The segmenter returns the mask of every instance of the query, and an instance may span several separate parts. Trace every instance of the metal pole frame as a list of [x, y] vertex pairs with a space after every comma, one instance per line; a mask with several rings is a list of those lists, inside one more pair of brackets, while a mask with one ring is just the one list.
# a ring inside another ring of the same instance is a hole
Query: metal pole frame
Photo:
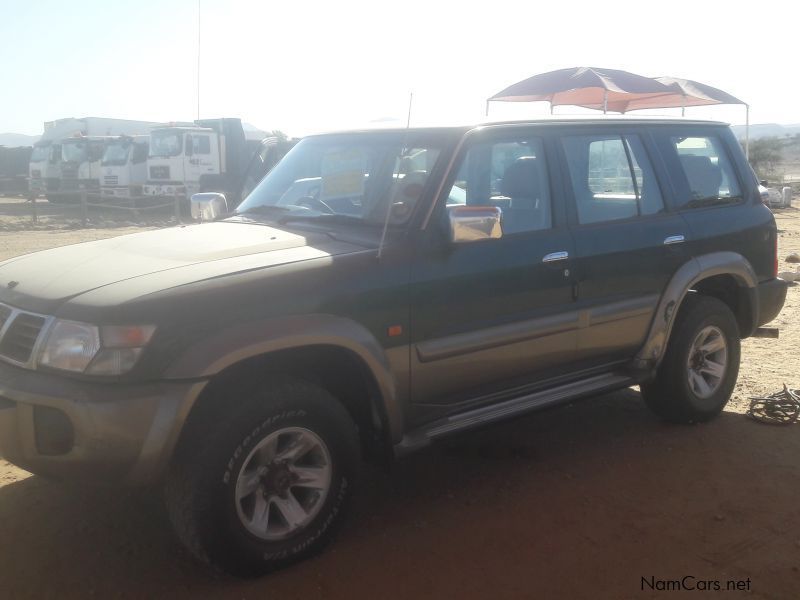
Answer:
[[750, 120], [749, 115], [749, 104], [745, 104], [746, 110], [746, 132], [745, 147], [745, 151], [746, 157], [749, 163], [749, 124]]

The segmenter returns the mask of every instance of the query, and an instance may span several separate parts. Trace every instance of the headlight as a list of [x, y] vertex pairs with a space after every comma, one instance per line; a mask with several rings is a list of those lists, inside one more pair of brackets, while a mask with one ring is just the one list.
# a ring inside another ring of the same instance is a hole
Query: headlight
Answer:
[[118, 375], [129, 371], [135, 364], [144, 348], [150, 340], [155, 330], [155, 326], [105, 326], [101, 327], [73, 321], [56, 320], [50, 330], [39, 360], [39, 364], [58, 369], [97, 375]]

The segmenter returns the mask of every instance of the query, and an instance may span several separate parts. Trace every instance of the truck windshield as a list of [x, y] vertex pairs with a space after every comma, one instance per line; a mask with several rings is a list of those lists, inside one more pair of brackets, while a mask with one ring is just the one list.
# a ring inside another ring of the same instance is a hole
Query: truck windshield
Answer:
[[62, 145], [62, 160], [66, 162], [73, 162], [80, 163], [86, 161], [87, 151], [87, 144], [82, 141], [77, 142], [64, 142]]
[[48, 160], [50, 154], [51, 146], [39, 145], [41, 146], [34, 146], [31, 154], [30, 161], [31, 163], [39, 162], [43, 162]]
[[150, 137], [150, 146], [149, 157], [168, 157], [180, 155], [182, 151], [182, 142], [183, 136], [180, 131], [152, 131]]
[[306, 219], [333, 220], [324, 218], [334, 215], [349, 221], [383, 225], [391, 206], [390, 224], [401, 224], [407, 221], [424, 192], [429, 177], [441, 153], [442, 145], [430, 136], [405, 135], [403, 131], [321, 136], [303, 140], [278, 163], [238, 208], [237, 214], [279, 215], [280, 220]]
[[132, 144], [130, 141], [124, 141], [120, 142], [113, 142], [106, 146], [101, 165], [105, 166], [122, 166], [126, 164], [131, 150]]

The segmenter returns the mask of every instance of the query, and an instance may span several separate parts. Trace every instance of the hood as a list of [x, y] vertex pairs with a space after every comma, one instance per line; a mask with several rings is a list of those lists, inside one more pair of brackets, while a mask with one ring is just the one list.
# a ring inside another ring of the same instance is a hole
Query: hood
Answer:
[[[115, 285], [126, 290], [124, 294], [104, 294], [120, 303], [128, 296], [155, 292], [154, 283], [161, 289], [243, 271], [363, 250], [361, 246], [335, 240], [326, 234], [313, 232], [294, 233], [263, 225], [239, 223], [219, 222], [162, 229], [57, 248], [13, 258], [0, 264], [0, 300], [31, 311], [52, 314], [60, 303], [91, 291]], [[150, 286], [142, 284], [143, 279], [152, 282]], [[140, 284], [122, 286], [123, 282]]]

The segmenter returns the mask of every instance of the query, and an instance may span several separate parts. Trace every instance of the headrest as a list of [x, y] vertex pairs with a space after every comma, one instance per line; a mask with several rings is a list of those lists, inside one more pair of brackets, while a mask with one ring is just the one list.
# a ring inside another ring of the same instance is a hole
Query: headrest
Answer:
[[540, 192], [539, 169], [536, 161], [536, 157], [530, 156], [517, 158], [506, 170], [503, 177], [501, 185], [501, 194], [510, 198], [538, 198]]

